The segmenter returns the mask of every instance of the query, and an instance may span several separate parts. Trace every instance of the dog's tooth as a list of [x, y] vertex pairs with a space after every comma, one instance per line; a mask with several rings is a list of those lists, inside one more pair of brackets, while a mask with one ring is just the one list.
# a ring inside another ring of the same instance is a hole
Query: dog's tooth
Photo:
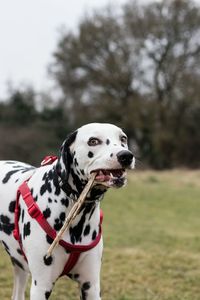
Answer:
[[113, 178], [115, 177], [113, 175], [111, 171], [110, 173], [110, 177]]

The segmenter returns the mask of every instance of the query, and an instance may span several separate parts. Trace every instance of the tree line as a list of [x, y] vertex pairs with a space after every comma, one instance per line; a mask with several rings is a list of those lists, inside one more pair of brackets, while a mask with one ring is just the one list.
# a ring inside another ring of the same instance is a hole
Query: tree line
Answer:
[[190, 167], [195, 168], [200, 166], [200, 6], [192, 0], [164, 0], [145, 4], [134, 1], [129, 1], [118, 11], [111, 7], [94, 12], [81, 20], [76, 31], [63, 30], [49, 66], [49, 74], [55, 80], [56, 86], [60, 91], [59, 96], [50, 96], [44, 93], [40, 95], [41, 108], [38, 108], [37, 93], [31, 88], [12, 90], [8, 99], [0, 103], [0, 158], [22, 159], [36, 164], [41, 160], [43, 155], [57, 152], [58, 148], [67, 133], [83, 124], [90, 122], [111, 122], [121, 127], [128, 133], [130, 145], [143, 166], [159, 169], [178, 167]]

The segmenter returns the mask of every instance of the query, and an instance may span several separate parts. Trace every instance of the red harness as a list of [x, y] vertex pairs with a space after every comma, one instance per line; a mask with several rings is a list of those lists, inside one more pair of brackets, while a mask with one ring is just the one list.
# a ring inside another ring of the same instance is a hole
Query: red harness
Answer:
[[[27, 260], [25, 253], [24, 253], [21, 239], [19, 229], [19, 223], [18, 225], [19, 217], [19, 206], [20, 194], [27, 207], [29, 215], [38, 222], [38, 223], [51, 239], [54, 240], [57, 234], [56, 230], [53, 229], [47, 221], [44, 216], [31, 194], [30, 190], [27, 184], [27, 180], [18, 188], [17, 194], [15, 210], [15, 228], [13, 231], [14, 238], [19, 242], [20, 247], [25, 259]], [[103, 218], [103, 213], [100, 209], [100, 220], [99, 229], [100, 227], [99, 233], [94, 241], [87, 245], [75, 245], [68, 243], [64, 240], [60, 240], [59, 244], [67, 250], [70, 254], [63, 271], [60, 276], [67, 275], [77, 262], [81, 253], [89, 250], [95, 247], [99, 242], [101, 238], [102, 229], [101, 226]], [[47, 163], [43, 160], [42, 165], [47, 165], [45, 164], [51, 163], [58, 158], [52, 157], [46, 157]]]

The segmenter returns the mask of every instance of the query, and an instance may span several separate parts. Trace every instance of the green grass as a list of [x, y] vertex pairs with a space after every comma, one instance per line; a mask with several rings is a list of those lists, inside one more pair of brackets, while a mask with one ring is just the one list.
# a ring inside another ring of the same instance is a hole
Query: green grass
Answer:
[[[200, 171], [177, 171], [167, 172], [134, 172], [129, 175], [129, 183], [127, 187], [122, 189], [109, 191], [102, 204], [104, 212], [104, 257], [102, 271], [102, 299], [107, 300], [200, 300]], [[1, 258], [0, 263], [0, 299], [6, 300], [10, 299], [12, 287], [12, 269], [5, 253], [0, 251]], [[68, 299], [72, 300], [79, 299], [76, 284], [62, 277], [57, 283], [53, 293], [51, 299], [61, 300]]]

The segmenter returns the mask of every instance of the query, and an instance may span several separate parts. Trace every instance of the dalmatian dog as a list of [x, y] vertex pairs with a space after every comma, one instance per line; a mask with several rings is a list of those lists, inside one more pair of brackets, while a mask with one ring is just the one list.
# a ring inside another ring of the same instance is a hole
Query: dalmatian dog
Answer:
[[[52, 240], [33, 218], [29, 215], [25, 202], [19, 197], [19, 218], [18, 223], [22, 248], [20, 248], [19, 243], [13, 236], [16, 196], [19, 186], [26, 180], [32, 196], [42, 212], [45, 218], [53, 229], [58, 232], [62, 226], [66, 216], [74, 204], [90, 177], [92, 172], [96, 172], [95, 184], [87, 196], [86, 201], [70, 228], [63, 236], [63, 240], [72, 245], [87, 245], [95, 239], [99, 232], [100, 201], [109, 187], [119, 188], [126, 184], [126, 170], [134, 167], [135, 160], [127, 145], [127, 137], [123, 131], [115, 125], [103, 123], [91, 123], [83, 126], [68, 136], [62, 146], [58, 158], [51, 164], [36, 168], [25, 163], [14, 161], [0, 161], [0, 239], [5, 249], [10, 256], [14, 269], [14, 284], [12, 300], [24, 300], [27, 277], [31, 273], [31, 280], [30, 300], [44, 300], [49, 298], [54, 285], [62, 273], [70, 253], [59, 245], [48, 259], [46, 254]], [[103, 244], [102, 236], [97, 245], [86, 252], [81, 253], [78, 260], [71, 270], [68, 276], [79, 283], [81, 300], [100, 300], [100, 273]]]

